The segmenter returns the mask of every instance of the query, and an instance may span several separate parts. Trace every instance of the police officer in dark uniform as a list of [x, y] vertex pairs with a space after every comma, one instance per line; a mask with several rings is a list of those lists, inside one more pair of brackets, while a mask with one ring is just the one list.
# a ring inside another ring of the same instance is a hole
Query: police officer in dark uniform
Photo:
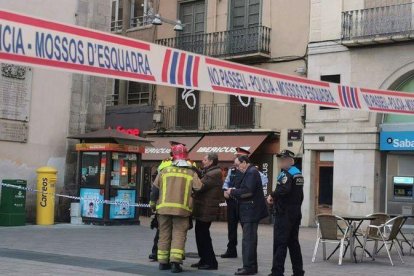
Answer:
[[300, 276], [304, 275], [303, 264], [301, 249], [298, 238], [300, 222], [302, 217], [301, 210], [301, 206], [303, 199], [303, 189], [304, 179], [299, 169], [294, 166], [294, 153], [288, 150], [284, 150], [278, 155], [281, 171], [277, 179], [277, 185], [275, 190], [267, 199], [269, 204], [273, 204], [273, 208], [275, 217], [274, 228], [274, 244], [273, 253], [272, 276], [284, 276], [284, 266], [288, 248], [289, 250], [294, 276]]
[[[226, 199], [227, 207], [228, 238], [227, 251], [221, 255], [221, 258], [237, 258], [237, 232], [239, 220], [238, 208], [238, 204], [237, 200], [233, 198], [228, 198], [230, 199]], [[243, 173], [235, 167], [234, 167], [229, 170], [226, 178], [223, 185], [223, 192], [231, 188], [239, 188], [240, 185], [243, 179], [244, 173]], [[243, 148], [237, 147], [235, 154], [235, 158], [244, 155], [248, 156], [250, 153], [249, 151]]]

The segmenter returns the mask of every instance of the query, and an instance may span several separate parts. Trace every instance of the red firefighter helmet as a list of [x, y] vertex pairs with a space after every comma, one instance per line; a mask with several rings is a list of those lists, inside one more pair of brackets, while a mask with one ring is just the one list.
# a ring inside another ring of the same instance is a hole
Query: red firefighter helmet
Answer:
[[188, 151], [186, 147], [182, 144], [177, 144], [179, 145], [174, 145], [171, 147], [171, 151], [173, 159], [174, 160], [186, 160], [188, 157]]

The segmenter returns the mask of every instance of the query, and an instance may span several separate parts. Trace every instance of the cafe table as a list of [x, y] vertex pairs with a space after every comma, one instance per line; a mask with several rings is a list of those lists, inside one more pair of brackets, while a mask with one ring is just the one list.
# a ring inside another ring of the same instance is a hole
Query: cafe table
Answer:
[[[350, 229], [351, 233], [350, 244], [350, 256], [351, 260], [354, 260], [356, 264], [357, 263], [357, 259], [355, 251], [357, 247], [363, 248], [363, 244], [362, 243], [358, 237], [358, 231], [364, 221], [370, 221], [375, 220], [375, 218], [366, 216], [339, 216], [341, 217], [346, 221], [348, 222]], [[370, 257], [371, 255], [366, 249], [365, 251]], [[355, 246], [355, 240], [359, 245]]]

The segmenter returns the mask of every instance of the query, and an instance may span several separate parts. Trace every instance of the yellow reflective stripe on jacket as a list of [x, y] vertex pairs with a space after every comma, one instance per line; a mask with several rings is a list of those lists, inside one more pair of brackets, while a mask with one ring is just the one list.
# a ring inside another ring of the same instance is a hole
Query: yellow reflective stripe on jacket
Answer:
[[170, 207], [174, 208], [178, 208], [186, 210], [190, 212], [192, 212], [192, 209], [187, 206], [183, 204], [175, 203], [162, 203], [158, 205], [157, 205], [156, 209], [158, 210], [160, 208]]
[[165, 168], [170, 166], [172, 165], [172, 161], [170, 160], [164, 160], [158, 167], [157, 169], [158, 171], [159, 172]]
[[[184, 173], [178, 172], [176, 171], [181, 171], [181, 169], [172, 168], [168, 170], [168, 172], [162, 175], [162, 192], [161, 203], [157, 205], [156, 209], [158, 210], [160, 208], [166, 207], [179, 208], [184, 209], [191, 212], [193, 210], [189, 207], [188, 202], [189, 196], [191, 188], [191, 183], [193, 179], [193, 176]], [[170, 177], [175, 177], [182, 178], [186, 179], [185, 188], [184, 201], [183, 203], [171, 202], [166, 202], [167, 184], [167, 179]]]
[[[167, 183], [166, 181], [166, 177], [164, 174], [162, 177], [162, 191], [161, 204], [163, 204], [165, 202], [167, 189], [166, 188]], [[158, 210], [158, 206], [159, 206], [158, 204], [157, 208]]]
[[187, 179], [186, 184], [185, 192], [184, 197], [184, 202], [183, 204], [188, 207], [188, 198], [191, 185], [191, 181], [193, 180], [193, 177], [189, 177], [191, 178], [185, 178]]

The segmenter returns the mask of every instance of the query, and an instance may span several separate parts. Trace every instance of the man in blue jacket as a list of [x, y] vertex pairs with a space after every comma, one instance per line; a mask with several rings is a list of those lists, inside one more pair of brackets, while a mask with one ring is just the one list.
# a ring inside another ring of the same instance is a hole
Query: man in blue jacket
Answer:
[[225, 197], [232, 197], [236, 199], [238, 203], [240, 221], [242, 225], [243, 232], [242, 247], [243, 267], [236, 271], [235, 275], [252, 275], [257, 274], [258, 270], [257, 259], [257, 244], [258, 238], [257, 234], [259, 221], [268, 216], [268, 211], [265, 200], [263, 190], [261, 178], [259, 172], [255, 166], [253, 166], [247, 156], [240, 156], [235, 160], [235, 164], [244, 175], [239, 188], [230, 188], [225, 193]]
[[289, 249], [293, 272], [293, 276], [300, 276], [304, 275], [302, 255], [298, 237], [301, 220], [302, 216], [301, 211], [301, 206], [303, 199], [303, 189], [304, 179], [299, 169], [294, 166], [294, 153], [288, 150], [284, 150], [278, 155], [281, 171], [277, 179], [277, 185], [275, 191], [269, 196], [267, 200], [269, 204], [273, 204], [273, 208], [275, 216], [274, 229], [274, 242], [273, 253], [272, 276], [284, 276], [284, 266], [287, 253], [287, 249]]

